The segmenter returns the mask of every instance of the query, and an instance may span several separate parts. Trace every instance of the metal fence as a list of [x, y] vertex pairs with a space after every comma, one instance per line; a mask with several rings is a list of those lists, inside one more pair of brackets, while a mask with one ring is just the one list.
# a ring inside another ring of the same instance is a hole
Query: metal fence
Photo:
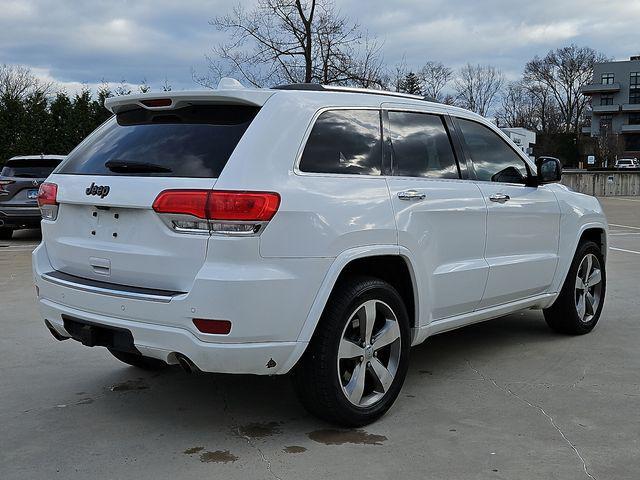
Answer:
[[635, 196], [640, 195], [640, 171], [623, 172], [619, 171], [595, 171], [573, 170], [563, 170], [562, 183], [575, 191], [590, 195], [601, 196]]

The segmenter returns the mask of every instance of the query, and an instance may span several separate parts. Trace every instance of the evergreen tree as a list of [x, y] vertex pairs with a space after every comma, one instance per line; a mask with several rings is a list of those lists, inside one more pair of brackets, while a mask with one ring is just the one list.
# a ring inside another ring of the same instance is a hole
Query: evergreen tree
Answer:
[[400, 87], [400, 91], [406, 93], [416, 95], [422, 95], [422, 86], [418, 75], [411, 71], [404, 78], [401, 83]]

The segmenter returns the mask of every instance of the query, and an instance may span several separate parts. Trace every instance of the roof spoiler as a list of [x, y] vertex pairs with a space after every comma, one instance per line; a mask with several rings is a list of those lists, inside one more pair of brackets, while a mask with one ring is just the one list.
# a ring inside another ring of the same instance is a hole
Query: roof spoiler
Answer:
[[276, 92], [266, 89], [229, 88], [227, 83], [227, 89], [221, 90], [187, 91], [181, 92], [164, 92], [140, 94], [111, 97], [106, 99], [104, 104], [106, 108], [115, 114], [133, 109], [142, 108], [150, 110], [170, 110], [193, 105], [209, 105], [213, 104], [242, 105], [261, 107]]

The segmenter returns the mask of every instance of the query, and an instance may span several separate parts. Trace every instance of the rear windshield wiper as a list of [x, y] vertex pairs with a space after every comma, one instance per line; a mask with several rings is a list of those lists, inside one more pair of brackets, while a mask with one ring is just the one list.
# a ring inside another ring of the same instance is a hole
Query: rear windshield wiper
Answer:
[[138, 162], [115, 160], [110, 160], [105, 163], [105, 166], [110, 170], [116, 173], [172, 173], [172, 169], [160, 165], [147, 162]]

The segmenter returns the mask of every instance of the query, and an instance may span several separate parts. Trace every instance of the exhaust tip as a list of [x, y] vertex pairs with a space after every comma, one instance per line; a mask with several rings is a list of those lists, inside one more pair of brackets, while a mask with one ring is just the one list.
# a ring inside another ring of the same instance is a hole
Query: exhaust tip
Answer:
[[182, 354], [175, 353], [176, 359], [181, 368], [188, 374], [201, 372], [200, 370], [189, 358]]
[[59, 341], [63, 341], [68, 339], [71, 337], [64, 336], [59, 333], [58, 332], [53, 326], [49, 320], [44, 320], [45, 325], [55, 339]]

